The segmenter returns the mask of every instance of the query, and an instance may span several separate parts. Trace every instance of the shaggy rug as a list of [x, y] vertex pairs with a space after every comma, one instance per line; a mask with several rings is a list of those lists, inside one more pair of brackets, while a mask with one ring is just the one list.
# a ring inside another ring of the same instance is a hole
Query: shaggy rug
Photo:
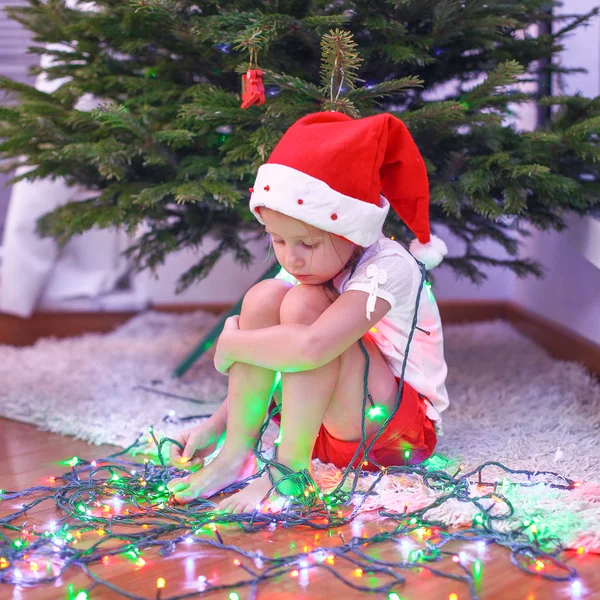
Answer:
[[[532, 479], [532, 487], [510, 486], [511, 481], [524, 481], [495, 467], [485, 471], [484, 479], [498, 481], [505, 496], [514, 504], [515, 514], [503, 523], [505, 529], [533, 519], [558, 537], [567, 548], [583, 546], [586, 550], [600, 552], [600, 384], [580, 364], [555, 360], [502, 320], [445, 327], [445, 349], [449, 372], [447, 382], [451, 405], [444, 415], [444, 436], [440, 438], [431, 465], [454, 474], [461, 465], [466, 471], [486, 461], [497, 461], [512, 469], [555, 472], [578, 482], [577, 488], [567, 491], [549, 486], [562, 480], [546, 476]], [[107, 443], [128, 447], [152, 424], [159, 439], [197, 422], [183, 417], [211, 414], [226, 396], [228, 379], [215, 371], [210, 350], [180, 380], [171, 378], [171, 372], [218, 318], [201, 311], [182, 315], [144, 312], [110, 334], [91, 334], [69, 339], [41, 339], [32, 347], [0, 346], [0, 415], [96, 444]], [[363, 509], [411, 510], [428, 505], [440, 494], [425, 486], [420, 476], [385, 475], [376, 488], [377, 495], [370, 496]], [[454, 526], [470, 524], [477, 511], [475, 505], [454, 499], [430, 510], [425, 516]], [[314, 461], [319, 485], [325, 490], [336, 484], [342, 473], [334, 467]], [[367, 489], [372, 476], [362, 476], [359, 488]], [[489, 493], [472, 485], [472, 497]], [[267, 443], [275, 438], [275, 426], [267, 430]], [[149, 446], [142, 451], [153, 454]]]

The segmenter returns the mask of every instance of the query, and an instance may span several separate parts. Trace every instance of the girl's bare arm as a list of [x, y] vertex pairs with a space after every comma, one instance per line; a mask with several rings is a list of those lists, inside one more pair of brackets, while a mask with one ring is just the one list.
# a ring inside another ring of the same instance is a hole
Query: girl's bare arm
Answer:
[[226, 329], [221, 335], [219, 342], [221, 351], [228, 355], [232, 362], [240, 362], [258, 366], [281, 372], [297, 372], [315, 369], [330, 362], [362, 337], [390, 311], [390, 302], [378, 297], [370, 320], [366, 318], [365, 309], [368, 293], [361, 291], [352, 290], [342, 294], [332, 303], [312, 325], [286, 324], [252, 330]]

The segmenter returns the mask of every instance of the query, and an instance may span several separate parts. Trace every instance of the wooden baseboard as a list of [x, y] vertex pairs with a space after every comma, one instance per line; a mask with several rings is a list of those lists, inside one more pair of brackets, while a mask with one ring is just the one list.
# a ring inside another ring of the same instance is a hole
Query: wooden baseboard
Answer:
[[574, 361], [580, 362], [600, 379], [600, 346], [574, 332], [569, 330], [562, 325], [533, 313], [514, 303], [506, 302], [506, 319], [518, 330], [541, 346], [553, 357], [561, 360]]
[[[586, 339], [558, 324], [533, 313], [513, 303], [498, 301], [438, 301], [443, 324], [451, 324], [499, 319], [507, 320], [518, 330], [536, 342], [555, 358], [580, 362], [592, 372], [600, 377], [600, 346]], [[108, 312], [68, 313], [49, 312], [34, 314], [31, 318], [25, 319], [0, 313], [0, 343], [18, 346], [30, 345], [42, 337], [55, 337], [60, 338], [77, 336], [87, 333], [102, 333], [114, 330], [138, 313], [132, 312]], [[158, 305], [151, 308], [158, 311], [183, 313], [198, 310], [220, 314], [230, 309], [231, 304], [191, 304], [189, 305]]]
[[438, 301], [438, 306], [443, 324], [456, 324], [468, 322], [476, 322], [490, 320], [499, 318], [506, 319], [506, 303], [502, 301], [483, 301], [449, 300], [447, 301]]
[[600, 379], [600, 346], [555, 322], [540, 316], [514, 303], [507, 301], [442, 301], [438, 303], [443, 324], [454, 324], [490, 320], [499, 318], [509, 322], [520, 332], [534, 341], [548, 352], [552, 357], [563, 360], [580, 362]]
[[79, 336], [85, 333], [104, 333], [114, 330], [137, 314], [132, 312], [38, 312], [27, 319], [0, 313], [0, 344], [5, 344], [17, 346], [26, 346], [34, 344], [39, 338], [50, 337], [62, 338]]

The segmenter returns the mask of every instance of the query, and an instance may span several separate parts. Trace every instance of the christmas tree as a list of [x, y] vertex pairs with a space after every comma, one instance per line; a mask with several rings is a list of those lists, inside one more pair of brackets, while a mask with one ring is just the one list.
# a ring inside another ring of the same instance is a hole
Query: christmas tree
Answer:
[[[259, 165], [263, 163], [285, 130], [302, 115], [320, 110], [337, 110], [359, 118], [386, 111], [405, 121], [426, 161], [430, 180], [432, 230], [442, 223], [464, 242], [464, 254], [446, 257], [444, 264], [477, 283], [485, 279], [484, 266], [511, 268], [518, 276], [541, 275], [540, 265], [519, 256], [519, 237], [531, 228], [563, 230], [567, 212], [586, 214], [598, 206], [600, 99], [551, 94], [550, 79], [574, 71], [552, 63], [564, 37], [598, 13], [553, 17], [551, 8], [562, 4], [545, 0], [504, 1], [500, 0], [239, 1], [222, 4], [213, 0], [197, 3], [180, 0], [104, 0], [71, 6], [60, 0], [29, 0], [27, 5], [7, 9], [10, 15], [36, 34], [32, 52], [51, 55], [54, 63], [44, 70], [49, 78], [69, 78], [51, 95], [3, 77], [0, 88], [18, 97], [20, 103], [0, 110], [0, 155], [8, 160], [5, 171], [19, 165], [32, 166], [25, 178], [61, 177], [90, 189], [89, 200], [65, 205], [44, 216], [38, 223], [40, 235], [53, 236], [60, 244], [93, 227], [123, 227], [132, 234], [143, 222], [150, 226], [128, 251], [137, 268], [155, 268], [169, 252], [201, 244], [208, 233], [217, 241], [216, 247], [180, 278], [179, 290], [206, 276], [220, 256], [231, 251], [241, 264], [252, 263], [245, 233], [260, 235], [260, 226], [248, 211], [249, 191]], [[241, 109], [242, 77], [252, 66], [263, 70], [266, 102]], [[534, 132], [520, 131], [509, 122], [512, 108], [534, 100], [546, 116]], [[407, 244], [413, 236], [391, 211], [384, 232]], [[476, 244], [489, 238], [506, 249], [505, 260], [482, 255]], [[102, 99], [104, 105], [90, 112], [76, 110], [77, 101], [86, 94]], [[538, 33], [530, 27], [542, 23]]]

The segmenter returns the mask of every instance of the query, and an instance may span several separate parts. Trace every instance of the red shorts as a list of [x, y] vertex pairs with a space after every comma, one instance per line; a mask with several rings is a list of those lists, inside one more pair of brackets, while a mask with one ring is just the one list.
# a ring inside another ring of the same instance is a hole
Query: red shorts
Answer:
[[[437, 443], [437, 439], [432, 420], [426, 417], [427, 399], [421, 395], [405, 381], [402, 400], [398, 410], [371, 449], [368, 456], [384, 467], [409, 464], [419, 464], [431, 456]], [[332, 436], [322, 424], [313, 449], [312, 458], [317, 458], [325, 463], [329, 462], [340, 468], [347, 468], [361, 441], [342, 441]], [[362, 466], [363, 470], [378, 471], [378, 467], [370, 463]], [[351, 466], [356, 467], [362, 460], [362, 451]], [[273, 417], [275, 423], [280, 424], [280, 413]], [[406, 449], [411, 451], [407, 462], [405, 456]], [[274, 399], [271, 403], [270, 410], [275, 407]], [[367, 439], [368, 444], [374, 436]]]

